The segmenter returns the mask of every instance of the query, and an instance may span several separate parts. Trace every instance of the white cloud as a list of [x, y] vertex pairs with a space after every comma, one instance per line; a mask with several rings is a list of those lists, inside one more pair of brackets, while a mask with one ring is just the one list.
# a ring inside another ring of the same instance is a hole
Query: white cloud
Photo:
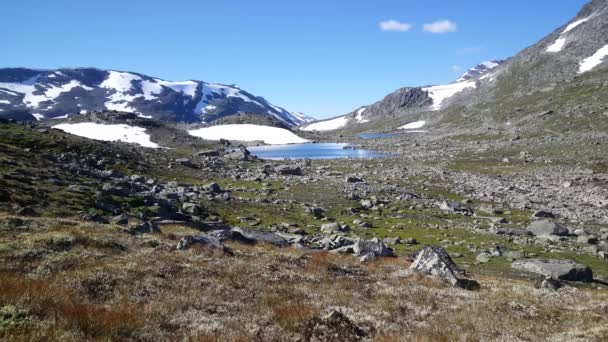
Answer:
[[389, 32], [404, 32], [409, 31], [412, 27], [412, 25], [408, 23], [403, 23], [399, 21], [395, 20], [387, 20], [379, 23], [380, 28], [382, 31]]
[[449, 20], [440, 20], [435, 22], [427, 24], [424, 24], [423, 29], [426, 33], [427, 32], [435, 34], [442, 34], [451, 32], [455, 32], [457, 29], [457, 24]]

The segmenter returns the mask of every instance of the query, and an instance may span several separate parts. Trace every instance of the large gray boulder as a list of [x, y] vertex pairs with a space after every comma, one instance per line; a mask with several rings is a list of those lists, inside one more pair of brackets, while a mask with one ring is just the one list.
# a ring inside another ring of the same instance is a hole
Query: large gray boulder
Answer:
[[571, 281], [582, 281], [589, 282], [593, 280], [593, 275], [592, 271], [589, 267], [570, 260], [558, 260], [536, 259], [524, 259], [522, 260], [518, 260], [512, 263], [511, 267], [518, 270], [538, 274], [544, 276], [551, 277], [555, 279]]
[[233, 236], [237, 233], [246, 238], [254, 242], [254, 243], [261, 242], [270, 244], [281, 247], [286, 246], [289, 244], [286, 239], [276, 234], [271, 232], [267, 232], [259, 231], [237, 227], [231, 228], [231, 235]]
[[322, 225], [320, 229], [322, 233], [327, 234], [333, 234], [347, 231], [346, 227], [341, 227], [338, 223], [332, 222], [334, 223], [327, 223]]
[[302, 175], [302, 171], [300, 167], [291, 165], [280, 165], [275, 168], [275, 170], [278, 174], [283, 175], [289, 175], [300, 176]]
[[479, 287], [479, 284], [475, 281], [459, 277], [465, 272], [458, 268], [449, 255], [443, 248], [436, 246], [426, 246], [414, 254], [414, 260], [410, 267], [411, 270], [431, 275], [440, 279], [454, 286], [470, 289], [474, 289]]
[[555, 236], [567, 236], [569, 233], [569, 229], [556, 222], [551, 221], [547, 220], [536, 221], [531, 223], [527, 228], [529, 232], [536, 236], [542, 237]]
[[190, 248], [195, 245], [204, 246], [210, 249], [214, 249], [219, 250], [227, 254], [232, 254], [231, 250], [224, 246], [221, 240], [214, 236], [209, 235], [193, 236], [188, 235], [182, 238], [178, 243], [176, 250], [185, 250]]
[[359, 240], [354, 243], [353, 247], [354, 255], [358, 256], [362, 256], [372, 254], [377, 257], [379, 256], [386, 257], [394, 256], [393, 249], [387, 246], [383, 242], [376, 238], [371, 240]]
[[450, 212], [455, 214], [459, 214], [467, 216], [469, 216], [473, 215], [473, 210], [467, 206], [461, 203], [452, 201], [444, 201], [439, 204], [439, 208], [444, 211]]

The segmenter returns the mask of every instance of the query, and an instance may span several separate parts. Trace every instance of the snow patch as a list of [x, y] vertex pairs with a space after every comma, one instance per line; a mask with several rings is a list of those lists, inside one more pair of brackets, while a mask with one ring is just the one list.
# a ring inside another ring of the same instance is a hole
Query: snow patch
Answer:
[[399, 127], [399, 129], [409, 130], [414, 129], [418, 129], [423, 127], [426, 123], [426, 121], [422, 120], [420, 121], [412, 122]]
[[327, 131], [336, 130], [344, 127], [349, 119], [345, 115], [334, 119], [323, 121], [316, 122], [302, 127], [301, 126], [300, 130], [307, 131]]
[[216, 109], [217, 109], [217, 107], [213, 105], [208, 105], [204, 107], [203, 112], [210, 112]]
[[572, 30], [577, 27], [586, 22], [593, 17], [591, 16], [584, 18], [571, 23], [566, 27], [562, 33], [563, 34], [564, 34]]
[[10, 104], [10, 101], [6, 100], [0, 100], [0, 104]]
[[367, 107], [360, 108], [362, 109], [357, 110], [356, 117], [355, 117], [358, 123], [365, 123], [369, 122], [369, 120], [363, 118], [363, 113], [366, 111]]
[[52, 127], [66, 132], [75, 135], [95, 140], [106, 141], [118, 141], [137, 144], [144, 147], [155, 148], [159, 148], [160, 146], [150, 140], [150, 136], [146, 133], [146, 129], [141, 127], [125, 125], [126, 124], [113, 124], [109, 125], [90, 122], [84, 122], [86, 123], [64, 124], [56, 125]]
[[608, 55], [608, 45], [606, 45], [601, 48], [593, 55], [583, 60], [580, 64], [578, 73], [583, 73], [591, 70], [597, 66], [601, 64]]
[[103, 81], [100, 85], [100, 87], [116, 91], [109, 97], [109, 101], [104, 104], [107, 109], [126, 112], [135, 112], [136, 110], [129, 106], [131, 101], [132, 101], [140, 95], [129, 95], [124, 93], [131, 91], [133, 85], [133, 81], [137, 81], [141, 80], [141, 77], [130, 73], [114, 71], [109, 71], [108, 78]]
[[565, 34], [569, 32], [587, 21], [593, 17], [591, 16], [575, 21], [568, 25], [561, 33], [559, 38], [545, 50], [547, 51], [545, 52], [554, 53], [562, 51], [566, 43], [566, 39]]
[[231, 124], [229, 125], [222, 125], [207, 127], [189, 131], [189, 134], [195, 136], [208, 140], [218, 140], [222, 139], [244, 141], [263, 141], [267, 144], [274, 145], [305, 143], [310, 142], [298, 136], [286, 129], [274, 127], [248, 124]]
[[554, 53], [562, 51], [563, 47], [564, 47], [566, 42], [566, 38], [564, 37], [560, 37], [551, 45], [546, 49], [547, 52]]
[[[63, 93], [68, 92], [74, 88], [81, 87], [87, 90], [92, 90], [92, 88], [82, 85], [79, 81], [73, 80], [66, 84], [58, 86], [49, 84], [47, 88], [37, 84], [40, 74], [25, 81], [17, 83], [0, 83], [0, 88], [4, 88], [4, 92], [12, 92], [17, 94], [21, 94], [24, 96], [23, 101], [28, 107], [38, 108], [40, 103], [53, 100]], [[34, 92], [40, 93], [42, 94], [34, 94]]]
[[39, 121], [45, 118], [45, 116], [41, 114], [37, 113], [33, 113], [32, 116], [34, 116], [36, 119], [37, 120]]
[[467, 81], [465, 82], [460, 82], [447, 85], [435, 86], [426, 88], [422, 88], [423, 91], [426, 91], [433, 101], [433, 110], [439, 110], [445, 100], [463, 91], [468, 88], [476, 88], [476, 83], [473, 81]]

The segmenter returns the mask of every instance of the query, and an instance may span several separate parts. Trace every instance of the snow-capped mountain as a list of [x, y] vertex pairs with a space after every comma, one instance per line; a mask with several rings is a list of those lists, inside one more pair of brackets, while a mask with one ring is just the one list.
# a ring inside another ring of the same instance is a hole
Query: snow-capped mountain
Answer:
[[[411, 123], [425, 122], [425, 124], [450, 121], [456, 116], [462, 116], [465, 108], [468, 112], [466, 119], [474, 124], [498, 120], [495, 116], [509, 117], [514, 118], [512, 107], [503, 105], [507, 101], [513, 101], [540, 92], [549, 93], [559, 86], [564, 93], [581, 91], [574, 88], [580, 86], [575, 83], [589, 78], [590, 83], [583, 86], [582, 91], [589, 96], [593, 96], [593, 101], [572, 102], [563, 104], [567, 107], [564, 111], [585, 107], [591, 104], [598, 105], [600, 111], [608, 102], [608, 97], [598, 94], [604, 91], [595, 84], [603, 84], [608, 67], [608, 0], [592, 0], [586, 4], [575, 18], [535, 44], [523, 50], [512, 58], [485, 62], [471, 69], [451, 84], [422, 87], [408, 87], [399, 89], [374, 104], [356, 110], [346, 115], [331, 119], [301, 126], [302, 130], [328, 131], [340, 129], [364, 129], [370, 127], [388, 129], [407, 127]], [[538, 110], [548, 107], [542, 103], [552, 102], [548, 96], [544, 101], [538, 101]], [[566, 101], [570, 98], [566, 97], [561, 101]], [[526, 111], [521, 111], [522, 115], [526, 115]], [[584, 99], [580, 96], [575, 99]]]
[[490, 61], [486, 61], [470, 69], [459, 78], [456, 82], [461, 82], [470, 80], [478, 77], [497, 67], [506, 61], [504, 60], [494, 60]]
[[80, 113], [104, 110], [112, 110], [135, 113], [141, 116], [177, 122], [208, 122], [227, 116], [240, 113], [249, 113], [274, 117], [289, 127], [303, 124], [314, 119], [300, 113], [291, 112], [270, 103], [263, 98], [247, 92], [234, 85], [224, 85], [191, 80], [178, 82], [168, 81], [136, 73], [89, 68], [46, 70], [36, 70], [20, 68], [0, 69], [0, 115], [6, 115], [12, 112], [29, 113], [38, 119], [63, 117]]

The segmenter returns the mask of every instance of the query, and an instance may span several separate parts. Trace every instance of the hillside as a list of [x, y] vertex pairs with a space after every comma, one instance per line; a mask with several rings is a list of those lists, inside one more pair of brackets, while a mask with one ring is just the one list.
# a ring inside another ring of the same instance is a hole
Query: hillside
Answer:
[[[605, 81], [608, 70], [608, 25], [608, 2], [604, 0], [594, 0], [586, 4], [576, 17], [535, 44], [506, 60], [485, 62], [473, 68], [453, 83], [445, 85], [402, 88], [388, 95], [382, 100], [333, 120], [339, 125], [307, 124], [302, 126], [302, 130], [332, 131], [341, 129], [345, 132], [378, 131], [392, 131], [405, 124], [423, 120], [436, 129], [443, 128], [456, 131], [506, 126], [510, 129], [538, 131], [547, 128], [561, 132], [566, 128], [583, 132], [587, 129], [599, 132], [606, 131], [601, 114], [608, 104], [608, 100], [604, 95], [607, 85]], [[539, 114], [551, 112], [548, 117], [538, 121]], [[577, 119], [575, 123], [570, 123], [574, 115]]]

